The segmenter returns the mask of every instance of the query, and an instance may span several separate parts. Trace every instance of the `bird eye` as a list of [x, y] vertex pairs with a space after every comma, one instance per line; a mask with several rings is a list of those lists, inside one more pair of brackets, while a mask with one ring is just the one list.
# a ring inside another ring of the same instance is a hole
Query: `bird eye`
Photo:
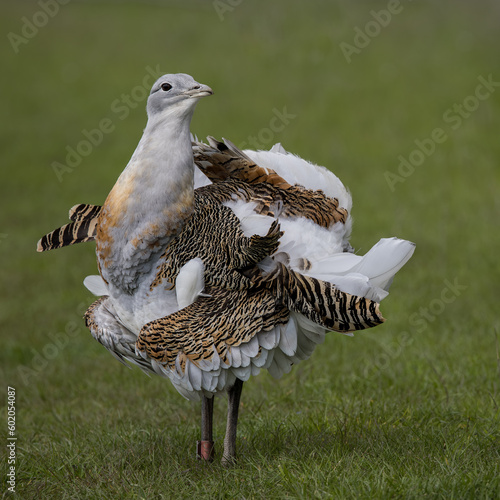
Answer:
[[168, 91], [172, 89], [172, 85], [168, 83], [164, 83], [161, 85], [161, 89], [164, 91]]

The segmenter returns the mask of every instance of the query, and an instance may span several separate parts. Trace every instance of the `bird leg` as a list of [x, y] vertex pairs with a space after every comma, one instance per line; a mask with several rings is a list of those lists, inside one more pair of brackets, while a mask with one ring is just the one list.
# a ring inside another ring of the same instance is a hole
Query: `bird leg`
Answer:
[[213, 461], [215, 452], [213, 438], [213, 413], [214, 397], [208, 398], [203, 395], [202, 398], [202, 409], [201, 432], [201, 440], [197, 442], [197, 457], [202, 460], [209, 461]]
[[228, 465], [235, 462], [236, 454], [236, 444], [237, 424], [240, 400], [243, 385], [243, 381], [237, 378], [236, 379], [235, 384], [228, 392], [228, 407], [227, 420], [226, 433], [224, 441], [224, 450], [222, 459], [222, 463]]

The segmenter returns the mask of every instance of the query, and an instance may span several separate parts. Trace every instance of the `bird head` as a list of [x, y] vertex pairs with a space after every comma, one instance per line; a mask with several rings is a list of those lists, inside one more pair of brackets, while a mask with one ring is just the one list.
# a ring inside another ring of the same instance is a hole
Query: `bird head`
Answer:
[[153, 85], [147, 104], [147, 111], [150, 118], [156, 115], [171, 114], [177, 115], [181, 117], [191, 116], [199, 99], [213, 94], [212, 89], [206, 85], [200, 84], [189, 75], [181, 73], [178, 74], [166, 74], [159, 78]]

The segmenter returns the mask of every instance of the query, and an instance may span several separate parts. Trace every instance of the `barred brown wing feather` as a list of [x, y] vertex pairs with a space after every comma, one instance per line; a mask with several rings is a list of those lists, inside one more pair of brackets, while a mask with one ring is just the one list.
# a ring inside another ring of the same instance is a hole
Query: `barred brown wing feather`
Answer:
[[37, 244], [37, 251], [41, 252], [64, 247], [75, 244], [94, 240], [96, 235], [96, 230], [101, 207], [96, 205], [80, 204], [72, 208], [69, 213], [70, 217], [73, 222], [67, 224], [47, 234], [40, 239]]
[[91, 220], [99, 217], [102, 207], [98, 205], [84, 204], [79, 204], [72, 207], [69, 212], [69, 216], [70, 220], [77, 222], [85, 220]]
[[341, 291], [333, 284], [300, 274], [288, 268], [281, 263], [277, 263], [276, 268], [262, 279], [282, 303], [291, 310], [302, 314], [314, 322], [328, 329], [345, 333], [377, 326], [385, 321], [379, 310], [379, 304], [369, 299], [349, 294]]
[[204, 361], [213, 362], [213, 356], [219, 356], [221, 363], [228, 363], [227, 353], [231, 346], [238, 346], [250, 341], [259, 331], [267, 331], [279, 324], [285, 324], [289, 318], [289, 311], [279, 304], [267, 290], [253, 291], [234, 291], [209, 287], [205, 290], [209, 297], [200, 297], [191, 305], [173, 314], [146, 324], [142, 329], [136, 343], [137, 349], [156, 361], [173, 369], [179, 356], [180, 366], [183, 371], [186, 358], [198, 366]]
[[214, 188], [202, 192], [198, 189], [195, 193], [195, 209], [191, 217], [187, 220], [179, 234], [168, 243], [163, 255], [164, 259], [151, 286], [151, 289], [166, 281], [174, 284], [181, 267], [193, 258], [201, 258], [205, 266], [205, 284], [231, 289], [253, 288], [251, 281], [239, 272], [254, 265], [277, 250], [281, 233], [279, 223], [275, 220], [271, 225], [268, 232], [265, 236], [255, 235], [251, 237], [246, 237], [241, 229], [239, 220], [231, 209], [221, 204], [217, 197], [203, 194], [213, 192]]
[[261, 183], [266, 183], [282, 189], [288, 189], [292, 186], [273, 170], [260, 167], [253, 162], [230, 142], [231, 149], [225, 144], [209, 136], [210, 146], [200, 143], [195, 143], [193, 150], [195, 163], [202, 172], [214, 183], [220, 182], [230, 178], [242, 180], [250, 184]]
[[[329, 227], [338, 222], [345, 223], [348, 216], [348, 211], [339, 205], [338, 199], [327, 197], [322, 190], [312, 190], [296, 185], [291, 185], [272, 170], [262, 168], [246, 159], [216, 150], [209, 154], [211, 147], [201, 144], [197, 144], [194, 149], [195, 153], [195, 161], [199, 168], [215, 183], [196, 190], [206, 196], [216, 197], [221, 202], [227, 201], [235, 197], [247, 201], [257, 202], [256, 212], [263, 215], [291, 217], [304, 217], [323, 227]], [[280, 209], [279, 215], [274, 213], [279, 205]]]

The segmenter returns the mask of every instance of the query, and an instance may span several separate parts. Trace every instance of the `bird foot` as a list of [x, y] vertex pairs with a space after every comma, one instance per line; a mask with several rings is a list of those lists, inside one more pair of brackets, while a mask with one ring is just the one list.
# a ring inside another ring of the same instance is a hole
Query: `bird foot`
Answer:
[[214, 459], [215, 453], [214, 441], [202, 440], [197, 442], [197, 458], [211, 463]]
[[221, 465], [225, 467], [230, 467], [235, 465], [236, 463], [236, 456], [234, 455], [228, 455], [224, 454], [221, 460]]

